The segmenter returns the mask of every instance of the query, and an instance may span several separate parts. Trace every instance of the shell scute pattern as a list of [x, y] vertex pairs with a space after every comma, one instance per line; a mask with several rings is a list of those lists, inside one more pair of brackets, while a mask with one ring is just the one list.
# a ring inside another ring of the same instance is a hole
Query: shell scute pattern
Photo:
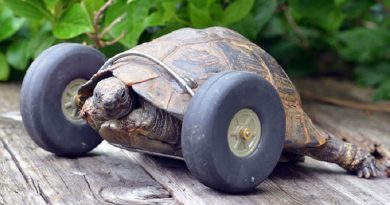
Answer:
[[[286, 138], [286, 147], [293, 147], [316, 146], [325, 143], [327, 135], [310, 135], [307, 131], [312, 125], [311, 121], [302, 110], [299, 95], [291, 81], [277, 62], [262, 49], [237, 33], [228, 29], [217, 27], [213, 27], [201, 30], [187, 28], [178, 30], [147, 43], [142, 44], [131, 49], [147, 53], [159, 59], [180, 75], [180, 76], [193, 79], [199, 86], [215, 73], [227, 70], [236, 70], [254, 72], [271, 83], [278, 92], [283, 102], [286, 114], [287, 129]], [[131, 56], [121, 59], [108, 69], [113, 75], [132, 87], [134, 91], [157, 108], [162, 109], [181, 120], [191, 99], [191, 97], [178, 86], [175, 80], [164, 69], [149, 61], [135, 56]]]

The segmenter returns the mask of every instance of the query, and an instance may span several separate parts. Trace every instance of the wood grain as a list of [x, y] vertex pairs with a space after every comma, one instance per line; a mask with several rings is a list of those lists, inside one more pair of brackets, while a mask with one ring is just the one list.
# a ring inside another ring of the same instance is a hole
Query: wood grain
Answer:
[[294, 164], [284, 163], [279, 163], [271, 176], [261, 184], [254, 192], [242, 195], [229, 195], [211, 190], [201, 184], [191, 176], [185, 166], [184, 162], [179, 163], [174, 160], [160, 158], [131, 153], [127, 153], [129, 157], [135, 160], [149, 172], [153, 178], [162, 184], [171, 192], [173, 197], [187, 204], [309, 204], [314, 201], [318, 204], [386, 204], [390, 197], [386, 190], [390, 185], [390, 181], [383, 176], [373, 180], [368, 180], [360, 179], [353, 175], [349, 175], [342, 169], [335, 165], [324, 162], [320, 162], [307, 158], [305, 163]]
[[0, 102], [2, 103], [0, 115], [0, 204], [81, 204], [85, 205], [90, 204], [177, 204], [178, 202], [171, 197], [169, 192], [149, 176], [137, 163], [130, 159], [118, 149], [104, 142], [96, 149], [87, 156], [76, 159], [61, 158], [44, 151], [33, 143], [25, 131], [20, 120], [20, 113], [16, 110], [18, 106], [19, 85], [8, 85], [0, 84]]
[[[337, 137], [361, 146], [372, 153], [385, 164], [390, 164], [390, 113], [380, 112], [370, 112], [344, 107], [336, 106], [307, 98], [304, 98], [304, 108], [313, 121], [321, 127], [330, 132]], [[322, 79], [318, 80], [304, 79], [294, 81], [298, 88], [303, 92], [307, 90], [318, 95], [344, 100], [348, 100], [356, 102], [367, 103], [371, 103], [373, 92], [371, 89], [358, 87], [347, 81], [337, 81], [333, 79]], [[379, 103], [383, 106], [390, 106], [390, 101]]]
[[[266, 180], [253, 192], [240, 195], [230, 195], [214, 191], [202, 185], [191, 175], [182, 161], [149, 156], [118, 149], [106, 143], [102, 144], [87, 156], [76, 159], [68, 159], [55, 156], [39, 148], [31, 141], [23, 128], [18, 111], [18, 84], [8, 85], [0, 84], [0, 101], [2, 105], [0, 113], [0, 204], [101, 204], [237, 204], [373, 204], [387, 204], [390, 200], [390, 179], [381, 176], [372, 180], [360, 179], [347, 173], [336, 165], [317, 161], [307, 158], [305, 162], [296, 164], [286, 163], [279, 163], [270, 177]], [[389, 151], [390, 138], [389, 115], [381, 113], [368, 113], [357, 110], [339, 107], [314, 101], [305, 101], [305, 109], [316, 123], [334, 135], [364, 146], [368, 149], [385, 159]]]
[[[0, 188], [5, 204], [23, 204], [13, 199], [17, 199], [22, 201], [31, 198], [38, 200], [44, 200], [38, 203], [44, 202], [48, 204], [87, 204], [148, 204], [152, 203], [164, 204], [174, 202], [169, 193], [161, 185], [156, 182], [138, 165], [134, 161], [130, 160], [116, 148], [104, 143], [87, 156], [76, 159], [66, 159], [50, 154], [39, 148], [30, 140], [22, 128], [20, 124], [10, 123], [9, 126], [3, 127], [0, 131], [1, 144], [4, 148], [2, 151], [2, 166], [3, 172], [11, 175], [5, 178], [9, 182]], [[9, 195], [7, 190], [14, 190], [15, 196]], [[25, 192], [27, 195], [20, 195], [20, 191]]]
[[0, 113], [4, 113], [8, 111], [15, 110], [19, 110], [19, 103], [20, 84], [14, 83], [9, 84], [11, 83], [4, 84], [6, 83], [0, 83]]

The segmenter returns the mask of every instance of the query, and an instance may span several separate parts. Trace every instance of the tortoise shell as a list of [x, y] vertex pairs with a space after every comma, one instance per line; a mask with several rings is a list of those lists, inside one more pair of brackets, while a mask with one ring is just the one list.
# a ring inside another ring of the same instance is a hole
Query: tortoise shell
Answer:
[[[286, 116], [286, 138], [285, 147], [295, 148], [320, 145], [326, 142], [327, 136], [321, 134], [301, 108], [301, 103], [299, 95], [291, 81], [279, 64], [267, 53], [257, 45], [251, 42], [239, 34], [229, 29], [218, 27], [213, 27], [205, 29], [198, 29], [186, 28], [178, 30], [147, 43], [143, 43], [130, 50], [146, 53], [162, 61], [182, 77], [190, 79], [198, 86], [193, 89], [194, 93], [210, 76], [222, 71], [234, 70], [254, 72], [271, 83], [278, 92], [284, 105]], [[110, 67], [97, 73], [84, 85], [79, 90], [79, 95], [85, 99], [92, 96], [94, 88], [99, 80], [113, 75], [131, 87], [137, 94], [157, 107], [166, 111], [181, 120], [192, 97], [182, 89], [173, 77], [157, 64], [146, 59], [135, 56], [128, 56], [117, 61]]]

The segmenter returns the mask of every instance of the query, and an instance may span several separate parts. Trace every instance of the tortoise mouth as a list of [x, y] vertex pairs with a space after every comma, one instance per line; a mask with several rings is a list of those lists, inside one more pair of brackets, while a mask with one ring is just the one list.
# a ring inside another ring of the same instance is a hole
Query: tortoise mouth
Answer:
[[107, 108], [108, 107], [104, 107], [105, 114], [105, 118], [108, 120], [118, 119], [122, 118], [127, 115], [133, 110], [131, 105], [130, 104], [127, 106], [114, 106]]
[[119, 111], [111, 108], [108, 108], [110, 109], [105, 108], [105, 118], [108, 120], [114, 119], [118, 119], [118, 118], [122, 117], [122, 113], [118, 112]]
[[130, 88], [129, 97], [123, 102], [111, 102], [106, 104], [108, 105], [103, 104], [102, 109], [104, 110], [105, 114], [105, 118], [106, 120], [119, 119], [124, 117], [128, 115], [135, 109], [139, 108], [140, 106], [139, 99], [138, 101], [138, 97]]

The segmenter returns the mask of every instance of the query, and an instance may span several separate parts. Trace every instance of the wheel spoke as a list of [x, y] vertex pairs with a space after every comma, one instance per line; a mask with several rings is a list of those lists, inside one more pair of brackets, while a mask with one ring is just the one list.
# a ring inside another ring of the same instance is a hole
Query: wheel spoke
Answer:
[[72, 103], [71, 102], [67, 102], [65, 105], [65, 109], [66, 108], [68, 109], [72, 107]]
[[237, 140], [234, 145], [233, 148], [236, 149], [237, 149], [239, 144], [241, 144], [241, 140]]
[[72, 93], [73, 94], [69, 89], [66, 93], [66, 94], [68, 97], [72, 97]]
[[257, 126], [254, 120], [252, 120], [248, 126], [248, 127], [256, 133], [258, 132], [258, 124]]
[[70, 114], [74, 117], [77, 117], [77, 109], [73, 109], [72, 112], [72, 114]]
[[236, 134], [237, 130], [236, 131], [237, 125], [234, 124], [233, 126], [229, 126], [229, 133], [234, 134]]
[[238, 151], [243, 152], [247, 152], [248, 148], [246, 143], [248, 143], [246, 141], [242, 140], [240, 144], [241, 145], [241, 149]]
[[230, 138], [235, 140], [239, 139], [239, 136], [235, 133], [231, 133], [230, 136]]
[[253, 147], [253, 145], [255, 142], [255, 140], [251, 140], [247, 142], [246, 141], [246, 146], [249, 148]]
[[236, 124], [237, 126], [241, 124], [240, 123], [238, 118], [239, 117], [235, 118]]
[[253, 118], [249, 117], [245, 120], [244, 125], [244, 126], [249, 127], [249, 125], [252, 121], [252, 119]]

